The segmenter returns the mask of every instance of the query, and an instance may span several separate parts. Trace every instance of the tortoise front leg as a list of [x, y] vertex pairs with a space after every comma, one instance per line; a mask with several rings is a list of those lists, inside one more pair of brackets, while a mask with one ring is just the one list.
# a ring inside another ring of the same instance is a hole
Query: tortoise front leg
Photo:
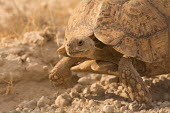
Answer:
[[117, 64], [112, 63], [112, 62], [97, 60], [89, 60], [85, 61], [71, 68], [71, 71], [76, 72], [84, 73], [88, 73], [103, 74], [107, 74], [112, 75], [119, 76], [118, 68]]
[[[139, 74], [134, 67], [133, 68], [132, 62], [130, 58], [128, 58], [122, 57], [124, 58], [120, 58], [122, 59], [120, 60], [118, 69], [121, 75], [120, 77], [120, 81], [122, 82], [126, 89], [129, 94], [130, 97], [132, 101], [135, 101], [133, 102], [138, 104], [135, 105], [135, 106], [140, 109], [147, 108], [151, 106], [151, 100], [152, 102], [151, 94], [148, 88], [144, 82], [143, 81]], [[140, 106], [136, 106], [136, 105], [138, 105]]]
[[65, 57], [61, 59], [55, 66], [51, 71], [49, 75], [49, 79], [54, 83], [54, 85], [61, 87], [71, 87], [77, 82], [78, 78], [76, 76], [72, 76], [72, 74], [70, 68], [75, 65], [79, 62], [83, 61], [85, 59], [83, 58], [75, 58], [69, 57]]

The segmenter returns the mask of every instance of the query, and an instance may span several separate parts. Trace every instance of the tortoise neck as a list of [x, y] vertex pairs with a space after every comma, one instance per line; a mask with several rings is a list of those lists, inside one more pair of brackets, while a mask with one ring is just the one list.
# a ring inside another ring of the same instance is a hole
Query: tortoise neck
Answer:
[[115, 54], [113, 51], [112, 53], [113, 49], [109, 47], [105, 47], [101, 49], [97, 48], [95, 48], [95, 50], [92, 56], [90, 57], [91, 59], [100, 60], [112, 62], [118, 64], [119, 60], [120, 60], [121, 56], [115, 52]]

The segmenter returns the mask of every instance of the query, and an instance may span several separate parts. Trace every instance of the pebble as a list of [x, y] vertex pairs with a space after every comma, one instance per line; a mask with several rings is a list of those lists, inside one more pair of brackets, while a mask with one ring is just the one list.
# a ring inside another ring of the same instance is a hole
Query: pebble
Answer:
[[123, 90], [123, 86], [118, 86], [118, 90]]
[[59, 107], [64, 107], [70, 105], [72, 101], [72, 99], [70, 95], [65, 93], [66, 94], [63, 94], [59, 95], [55, 101], [55, 104]]
[[29, 111], [29, 109], [28, 108], [24, 108], [22, 111], [26, 113], [30, 112]]
[[87, 87], [83, 90], [83, 94], [90, 94], [90, 89], [91, 88]]
[[118, 81], [118, 77], [116, 76], [111, 76], [113, 75], [109, 76], [105, 79], [105, 85], [108, 85], [112, 83], [117, 83]]
[[126, 106], [122, 106], [121, 108], [120, 106], [120, 111], [123, 112], [128, 109], [127, 108]]
[[117, 100], [116, 101], [115, 99], [114, 104], [117, 108], [120, 108], [121, 106], [121, 102]]
[[54, 104], [53, 103], [50, 107], [50, 109], [57, 109], [57, 106]]
[[40, 108], [45, 106], [46, 104], [50, 104], [50, 99], [46, 98], [48, 97], [43, 96], [38, 100], [37, 104], [38, 108], [39, 106]]
[[28, 100], [27, 102], [26, 100], [22, 102], [17, 106], [21, 109], [22, 109], [26, 107], [27, 107]]
[[86, 109], [88, 108], [83, 108], [81, 112], [82, 113], [90, 113], [90, 110]]
[[91, 85], [90, 89], [93, 94], [98, 94], [96, 95], [104, 96], [105, 95], [105, 91], [103, 87], [102, 89], [102, 86], [98, 85], [100, 84], [95, 83]]
[[65, 112], [64, 108], [60, 108], [56, 110], [55, 113], [65, 113]]
[[22, 110], [19, 108], [15, 108], [17, 109], [15, 110], [20, 112]]
[[32, 109], [36, 108], [37, 104], [37, 101], [36, 100], [32, 100], [28, 102], [28, 106], [27, 107], [31, 109]]
[[126, 110], [122, 113], [135, 113], [131, 110]]
[[139, 110], [139, 106], [135, 103], [130, 103], [129, 106], [129, 110], [134, 111], [138, 111]]
[[157, 102], [157, 105], [160, 105], [158, 106], [162, 105], [162, 102], [158, 101], [160, 102]]
[[92, 79], [88, 76], [86, 76], [81, 78], [78, 80], [78, 84], [79, 83], [83, 85], [90, 85], [96, 82], [96, 80]]
[[71, 90], [71, 92], [76, 92], [81, 93], [83, 88], [83, 86], [79, 84], [75, 85]]
[[100, 74], [91, 74], [90, 76], [92, 80], [100, 81], [102, 77], [102, 75]]
[[90, 105], [88, 106], [93, 106], [97, 105], [97, 102], [93, 100], [90, 100], [88, 104]]
[[89, 77], [83, 77], [79, 79], [78, 82], [79, 83], [83, 85], [90, 85], [90, 81], [89, 83], [90, 79]]
[[114, 111], [114, 106], [112, 105], [106, 105], [103, 107], [103, 111], [106, 113], [113, 113]]
[[73, 98], [79, 98], [80, 97], [79, 93], [75, 92], [70, 92], [69, 95]]

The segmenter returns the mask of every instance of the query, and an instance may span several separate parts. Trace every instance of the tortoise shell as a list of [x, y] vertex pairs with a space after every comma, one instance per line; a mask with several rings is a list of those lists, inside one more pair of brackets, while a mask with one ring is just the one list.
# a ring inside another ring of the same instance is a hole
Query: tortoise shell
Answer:
[[158, 62], [164, 60], [170, 53], [170, 0], [83, 0], [74, 11], [68, 22], [68, 26], [66, 30], [66, 38], [71, 38], [79, 36], [89, 36], [93, 35], [102, 42], [107, 45], [113, 46], [114, 49], [123, 54], [132, 57], [134, 57], [145, 62]]

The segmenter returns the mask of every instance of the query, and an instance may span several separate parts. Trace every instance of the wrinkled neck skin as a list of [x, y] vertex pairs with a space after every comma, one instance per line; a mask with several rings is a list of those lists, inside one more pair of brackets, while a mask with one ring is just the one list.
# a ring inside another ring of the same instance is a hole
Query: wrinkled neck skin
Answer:
[[118, 64], [119, 61], [122, 56], [122, 55], [115, 51], [112, 47], [106, 46], [105, 47], [101, 49], [96, 47], [94, 53], [90, 56], [89, 57], [90, 59], [99, 60], [108, 61], [113, 63]]

